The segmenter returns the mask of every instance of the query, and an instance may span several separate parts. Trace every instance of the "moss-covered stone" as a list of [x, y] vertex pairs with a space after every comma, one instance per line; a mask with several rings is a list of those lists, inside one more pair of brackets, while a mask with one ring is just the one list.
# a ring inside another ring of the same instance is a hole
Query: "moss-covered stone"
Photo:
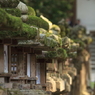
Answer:
[[59, 58], [63, 58], [64, 59], [68, 57], [67, 51], [66, 50], [62, 48], [59, 48], [55, 51], [50, 51], [44, 55], [48, 58], [57, 58], [55, 57]]
[[54, 48], [58, 47], [59, 44], [58, 43], [56, 40], [50, 37], [44, 37], [44, 39], [42, 43], [46, 46], [51, 47], [49, 48]]
[[20, 1], [16, 8], [20, 10], [22, 14], [27, 14], [28, 13], [28, 9], [27, 5]]
[[41, 33], [40, 31], [40, 40], [44, 45], [49, 47], [54, 48], [58, 47], [62, 45], [62, 39], [56, 35], [53, 34], [48, 32], [43, 32]]
[[35, 11], [32, 7], [28, 6], [28, 15], [35, 16], [36, 16], [36, 12]]
[[27, 22], [26, 23], [30, 25], [36, 26], [40, 28], [43, 28], [47, 30], [49, 29], [49, 27], [48, 23], [39, 17], [35, 16], [29, 16]]
[[57, 52], [57, 56], [60, 58], [64, 58], [64, 59], [68, 57], [67, 51], [66, 50], [62, 48], [58, 48], [56, 52]]
[[77, 56], [77, 52], [69, 52], [68, 55], [69, 58], [76, 58]]

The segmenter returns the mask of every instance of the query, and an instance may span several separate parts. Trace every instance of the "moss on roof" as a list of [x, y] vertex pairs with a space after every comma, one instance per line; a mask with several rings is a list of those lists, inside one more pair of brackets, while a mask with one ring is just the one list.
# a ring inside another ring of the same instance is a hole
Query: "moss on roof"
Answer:
[[9, 14], [4, 10], [1, 8], [0, 9], [0, 27], [5, 27], [6, 29], [6, 27], [14, 29], [20, 29], [22, 26], [22, 21], [19, 17], [13, 16]]
[[49, 29], [49, 27], [48, 23], [41, 18], [36, 16], [29, 16], [27, 22], [26, 23], [30, 25], [36, 26], [40, 28], [43, 28], [47, 30]]
[[19, 17], [13, 16], [9, 14], [8, 13], [7, 20], [7, 24], [5, 26], [9, 27], [13, 29], [20, 30], [22, 27], [22, 23], [23, 25], [21, 18]]
[[19, 9], [13, 8], [4, 8], [5, 11], [10, 14], [14, 16], [20, 17], [21, 15], [21, 11]]
[[35, 11], [32, 7], [28, 6], [28, 15], [35, 16], [36, 16], [36, 12]]
[[24, 34], [29, 38], [33, 38], [37, 36], [38, 29], [34, 27], [31, 27], [27, 24], [23, 23], [22, 28], [22, 34]]
[[35, 28], [31, 27], [28, 25], [24, 23], [22, 25], [22, 29], [20, 30], [15, 31], [13, 30], [0, 30], [0, 38], [5, 38], [18, 37], [23, 37], [27, 38], [32, 39], [36, 37], [37, 33], [38, 30]]
[[10, 14], [9, 14], [4, 10], [0, 8], [0, 36], [3, 37], [9, 37], [13, 36], [11, 37], [16, 36], [24, 36], [29, 38], [33, 38], [37, 35], [37, 31], [38, 31], [36, 28], [32, 27], [30, 27], [30, 25], [23, 23], [20, 17], [13, 16]]
[[5, 25], [7, 23], [7, 19], [8, 15], [7, 12], [5, 12], [1, 7], [0, 9], [0, 27], [3, 23]]
[[68, 55], [66, 50], [62, 48], [59, 48], [55, 51], [50, 51], [45, 54], [46, 57], [49, 58], [57, 58], [55, 57], [60, 58], [66, 59], [68, 56]]

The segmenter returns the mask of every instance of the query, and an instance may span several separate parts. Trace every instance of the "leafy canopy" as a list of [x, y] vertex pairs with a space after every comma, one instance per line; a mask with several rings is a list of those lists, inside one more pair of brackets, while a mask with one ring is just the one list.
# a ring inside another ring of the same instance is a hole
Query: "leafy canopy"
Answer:
[[30, 6], [34, 8], [37, 14], [37, 16], [40, 16], [41, 14], [48, 18], [49, 20], [56, 24], [60, 19], [65, 18], [68, 16], [72, 16], [71, 9], [72, 11], [73, 4], [72, 4], [74, 0], [20, 0], [26, 3]]

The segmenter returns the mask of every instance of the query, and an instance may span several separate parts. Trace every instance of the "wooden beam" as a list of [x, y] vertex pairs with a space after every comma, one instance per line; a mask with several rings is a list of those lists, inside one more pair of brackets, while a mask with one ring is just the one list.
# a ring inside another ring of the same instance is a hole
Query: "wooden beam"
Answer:
[[0, 44], [3, 44], [3, 41], [4, 40], [0, 39]]
[[34, 54], [34, 48], [31, 48], [31, 54]]
[[18, 43], [19, 42], [15, 39], [12, 39], [12, 45], [17, 45]]
[[46, 82], [46, 65], [43, 61], [43, 63], [40, 63], [40, 80], [42, 85], [44, 85]]
[[37, 54], [42, 54], [42, 50], [36, 50], [38, 49], [34, 50], [34, 53]]
[[17, 51], [19, 52], [23, 52], [24, 50], [24, 48], [22, 47], [17, 47]]
[[29, 53], [31, 53], [31, 48], [29, 47], [24, 47], [24, 52]]
[[8, 60], [9, 64], [8, 68], [9, 66], [9, 70], [8, 70], [10, 74], [11, 72], [11, 46], [9, 46], [8, 51], [9, 49], [8, 56], [9, 54]]
[[3, 44], [7, 44], [8, 45], [12, 44], [12, 39], [3, 39]]
[[[55, 49], [54, 48], [50, 48], [45, 46], [41, 46], [37, 45], [38, 46], [33, 45], [29, 44], [31, 45], [23, 44], [25, 45], [15, 45], [19, 47], [20, 46], [27, 47], [31, 47], [31, 48], [36, 50], [37, 49], [45, 51], [54, 51]], [[15, 46], [14, 44], [13, 46]]]
[[0, 73], [4, 73], [4, 48], [3, 44], [0, 44]]

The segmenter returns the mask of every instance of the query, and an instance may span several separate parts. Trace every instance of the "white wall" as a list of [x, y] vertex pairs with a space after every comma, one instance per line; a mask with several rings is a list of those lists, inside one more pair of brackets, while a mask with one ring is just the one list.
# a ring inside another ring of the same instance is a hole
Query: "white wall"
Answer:
[[80, 19], [81, 20], [81, 24], [85, 26], [86, 26], [86, 27], [88, 31], [92, 31], [95, 30], [95, 0], [77, 0], [77, 9], [76, 14], [77, 12], [76, 16], [77, 14], [77, 19]]
[[[91, 31], [95, 31], [95, 0], [77, 0], [77, 5], [76, 14], [76, 18], [81, 20], [81, 24], [85, 26], [86, 26], [87, 30], [87, 34], [88, 33]], [[95, 81], [95, 70], [91, 70], [91, 76], [90, 74], [91, 80], [91, 81]]]

